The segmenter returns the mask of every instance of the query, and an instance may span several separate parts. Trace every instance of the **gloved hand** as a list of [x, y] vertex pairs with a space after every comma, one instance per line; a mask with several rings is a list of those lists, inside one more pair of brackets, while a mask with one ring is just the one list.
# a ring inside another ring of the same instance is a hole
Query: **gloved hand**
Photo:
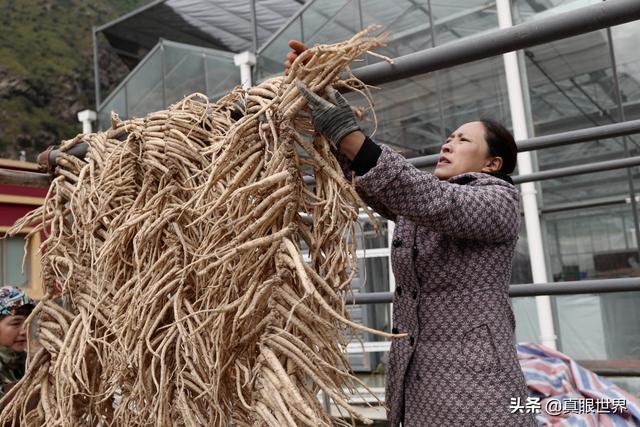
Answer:
[[297, 80], [296, 85], [307, 101], [311, 112], [313, 125], [317, 132], [321, 134], [338, 145], [344, 137], [353, 132], [361, 130], [350, 106], [344, 97], [331, 86], [327, 86], [326, 91], [328, 97], [332, 102], [327, 101], [309, 90], [303, 82]]

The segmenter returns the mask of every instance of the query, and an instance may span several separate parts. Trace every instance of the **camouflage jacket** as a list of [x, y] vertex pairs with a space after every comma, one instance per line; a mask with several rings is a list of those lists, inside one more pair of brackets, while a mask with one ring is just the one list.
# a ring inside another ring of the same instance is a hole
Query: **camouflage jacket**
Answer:
[[13, 383], [19, 380], [24, 374], [26, 358], [26, 353], [24, 352], [17, 353], [5, 347], [0, 347], [0, 398], [4, 396], [4, 386], [7, 384]]

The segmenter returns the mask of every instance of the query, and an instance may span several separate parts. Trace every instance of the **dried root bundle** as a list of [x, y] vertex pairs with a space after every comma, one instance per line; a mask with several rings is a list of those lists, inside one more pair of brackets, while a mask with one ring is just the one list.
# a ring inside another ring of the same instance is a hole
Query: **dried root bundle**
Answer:
[[[346, 415], [357, 416], [346, 395], [362, 385], [349, 372], [349, 363], [342, 352], [345, 330], [355, 326], [345, 313], [344, 296], [355, 270], [354, 227], [361, 201], [345, 179], [326, 139], [311, 134], [308, 116], [299, 114], [305, 102], [293, 83], [298, 78], [319, 94], [328, 85], [365, 89], [359, 81], [339, 76], [355, 58], [383, 43], [363, 32], [340, 44], [316, 47], [300, 55], [288, 77], [275, 78], [247, 91], [237, 88], [215, 104], [196, 93], [165, 110], [122, 122], [115, 115], [110, 131], [83, 135], [64, 143], [46, 204], [14, 226], [13, 233], [28, 224], [39, 224], [33, 232], [49, 234], [43, 246], [43, 272], [47, 295], [32, 314], [41, 348], [29, 361], [26, 376], [10, 393], [0, 421], [16, 425], [85, 426], [192, 426], [211, 425], [326, 426], [345, 422], [329, 418], [317, 396], [322, 389]], [[78, 143], [88, 143], [89, 149], [84, 161], [65, 153]], [[314, 174], [317, 183], [312, 189], [303, 183], [304, 170]], [[36, 409], [27, 413], [26, 404], [33, 395], [41, 397]], [[301, 241], [307, 245], [312, 262], [306, 264], [301, 255]], [[236, 122], [231, 113], [239, 104], [246, 114]]]

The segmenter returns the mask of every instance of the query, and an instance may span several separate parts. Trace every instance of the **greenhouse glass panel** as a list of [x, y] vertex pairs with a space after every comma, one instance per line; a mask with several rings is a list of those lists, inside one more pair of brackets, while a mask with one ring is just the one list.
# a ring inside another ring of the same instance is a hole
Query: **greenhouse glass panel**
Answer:
[[552, 260], [550, 267], [550, 277], [554, 281], [632, 277], [640, 275], [639, 255], [635, 244], [632, 214], [629, 204], [612, 204], [608, 206], [593, 208], [581, 208], [550, 214], [546, 214], [542, 217], [548, 231], [545, 244]]
[[[386, 46], [376, 49], [376, 53], [392, 58], [404, 55], [431, 47], [432, 43], [428, 4], [426, 0], [400, 0], [395, 2], [373, 1], [362, 2], [362, 16], [364, 28], [370, 25], [381, 25], [382, 29], [377, 32], [389, 32], [389, 40]], [[384, 60], [374, 56], [366, 56], [366, 63], [373, 63]]]
[[[541, 182], [542, 198], [545, 208], [551, 209], [561, 206], [569, 206], [573, 204], [577, 207], [582, 203], [594, 203], [598, 202], [623, 203], [629, 196], [629, 188], [625, 169], [615, 170], [558, 178]], [[583, 159], [582, 163], [573, 161], [566, 152], [558, 154], [558, 161], [553, 163], [559, 167], [570, 163], [583, 164], [607, 160], [606, 158], [588, 156], [584, 154], [575, 156]], [[623, 158], [622, 152], [619, 158]], [[548, 169], [554, 169], [550, 165]], [[585, 150], [590, 149], [586, 146]]]
[[434, 23], [436, 45], [441, 45], [467, 37], [498, 28], [498, 24], [495, 1], [483, 1], [477, 0], [461, 2], [459, 1], [453, 1], [432, 0], [431, 4]]
[[538, 320], [538, 316], [535, 297], [527, 297], [525, 298], [513, 298], [510, 300], [514, 314], [516, 325], [515, 333], [517, 342], [533, 342], [540, 343], [540, 334]]
[[[358, 4], [358, 0], [351, 0], [344, 3], [339, 9], [332, 13], [323, 12], [326, 20], [321, 28], [312, 33], [308, 32], [305, 28], [305, 43], [312, 45], [320, 43], [321, 44], [337, 43], [348, 39], [360, 30], [361, 26]], [[314, 4], [316, 7], [315, 11], [322, 10], [318, 8], [324, 7], [325, 0], [317, 0]], [[335, 0], [328, 0], [327, 4], [331, 9], [335, 10]]]
[[234, 61], [232, 53], [182, 44], [163, 40], [138, 65], [109, 97], [99, 109], [100, 126], [103, 130], [110, 125], [110, 110], [116, 111], [122, 119], [134, 117], [143, 117], [152, 112], [164, 109], [186, 96], [196, 92], [206, 94], [215, 100], [240, 83], [240, 72]]
[[297, 18], [281, 33], [265, 47], [261, 49], [257, 61], [258, 62], [255, 73], [255, 77], [260, 80], [276, 74], [282, 74], [284, 69], [284, 62], [290, 49], [287, 44], [290, 39], [302, 40], [302, 31], [300, 18]]
[[353, 0], [316, 0], [301, 14], [303, 34], [301, 40], [306, 43], [312, 45], [319, 42], [317, 37], [321, 34], [325, 32], [325, 26], [334, 19], [337, 14], [345, 7], [350, 4]]
[[165, 46], [166, 57], [165, 70], [166, 103], [169, 105], [178, 101], [187, 95], [196, 92], [205, 93], [205, 72], [204, 57], [203, 53], [170, 46]]
[[597, 31], [525, 49], [525, 62], [536, 135], [548, 134], [610, 123], [618, 120], [610, 113], [616, 105], [615, 88], [613, 80], [613, 71], [610, 59], [606, 31]]
[[557, 318], [561, 351], [576, 359], [585, 360], [636, 359], [640, 356], [640, 315], [637, 308], [640, 303], [640, 293], [634, 292], [612, 293], [596, 295], [571, 295], [554, 297], [554, 302], [557, 308]]
[[[620, 87], [622, 102], [625, 118], [627, 120], [640, 118], [640, 51], [638, 48], [638, 34], [640, 34], [640, 22], [634, 21], [620, 26], [612, 27], [611, 31]], [[636, 155], [638, 151], [637, 143], [635, 147]]]
[[[438, 153], [448, 134], [463, 123], [485, 117], [496, 119], [508, 125], [510, 120], [505, 80], [500, 58], [492, 58], [462, 66], [451, 68], [438, 74], [432, 73], [382, 85], [381, 90], [373, 90], [374, 104], [377, 122], [377, 129], [373, 139], [394, 148], [407, 157], [413, 157]], [[372, 116], [363, 124], [365, 132], [372, 133], [376, 123]], [[358, 95], [350, 95], [350, 100], [361, 106], [365, 105]], [[444, 129], [441, 125], [441, 113], [444, 120]]]
[[515, 18], [513, 23], [519, 23], [533, 19], [541, 19], [556, 14], [565, 12], [601, 2], [601, 0], [545, 0], [541, 1], [523, 0], [512, 0], [512, 8]]
[[164, 109], [166, 106], [164, 103], [162, 65], [162, 49], [155, 49], [144, 62], [141, 68], [137, 69], [135, 73], [130, 74], [126, 84], [127, 104], [127, 115], [129, 118], [136, 117], [143, 117], [150, 112]]
[[105, 130], [111, 126], [111, 113], [114, 112], [122, 118], [127, 118], [126, 99], [126, 95], [124, 87], [111, 94], [99, 110], [99, 125], [100, 129]]
[[206, 93], [212, 100], [216, 100], [223, 96], [236, 86], [240, 84], [240, 74], [239, 69], [230, 58], [223, 58], [211, 55], [205, 55], [206, 79]]

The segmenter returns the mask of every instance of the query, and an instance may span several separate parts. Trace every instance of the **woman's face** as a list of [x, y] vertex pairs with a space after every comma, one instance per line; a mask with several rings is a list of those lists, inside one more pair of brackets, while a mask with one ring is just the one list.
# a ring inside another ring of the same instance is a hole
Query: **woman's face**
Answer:
[[16, 352], [21, 352], [26, 349], [27, 339], [24, 323], [26, 317], [21, 315], [8, 315], [0, 319], [0, 345], [11, 349]]
[[498, 157], [491, 157], [489, 154], [489, 148], [485, 138], [485, 130], [484, 125], [477, 121], [464, 124], [454, 131], [447, 139], [446, 143], [441, 147], [440, 158], [435, 170], [434, 175], [441, 180], [445, 180], [464, 173], [473, 172], [485, 172], [489, 173], [496, 172], [502, 167], [502, 158]]

